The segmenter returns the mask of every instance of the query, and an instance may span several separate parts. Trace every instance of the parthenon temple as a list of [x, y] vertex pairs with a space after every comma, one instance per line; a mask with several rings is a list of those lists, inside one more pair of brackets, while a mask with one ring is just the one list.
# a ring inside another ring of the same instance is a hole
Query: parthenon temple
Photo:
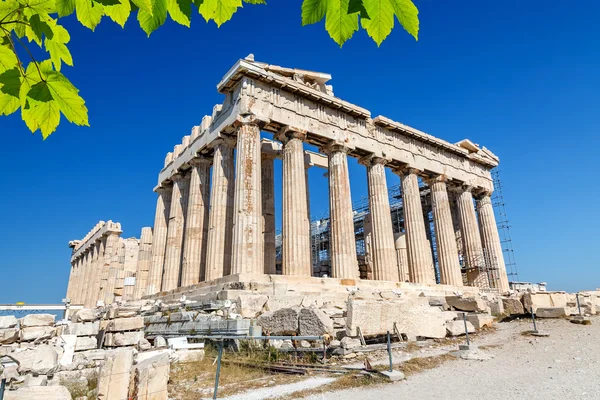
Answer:
[[[71, 266], [67, 295], [71, 302], [88, 306], [202, 290], [207, 293], [220, 283], [283, 282], [350, 287], [381, 284], [387, 287], [433, 286], [440, 288], [506, 292], [510, 289], [491, 197], [494, 188], [491, 171], [500, 161], [491, 151], [466, 139], [453, 144], [382, 116], [372, 117], [369, 111], [334, 96], [329, 74], [258, 63], [252, 55], [237, 62], [216, 86], [226, 98], [167, 154], [156, 185], [156, 210], [153, 227], [142, 228], [141, 238], [121, 239], [121, 224], [101, 221], [82, 239], [68, 243], [72, 249]], [[327, 176], [329, 191], [329, 216], [311, 222], [308, 169], [320, 167]], [[348, 157], [356, 158], [367, 169], [368, 207], [365, 213], [353, 209]], [[282, 167], [281, 199], [276, 199], [274, 165], [276, 159]], [[386, 168], [399, 176], [399, 190], [388, 190]], [[276, 221], [275, 200], [281, 200], [282, 220]]]

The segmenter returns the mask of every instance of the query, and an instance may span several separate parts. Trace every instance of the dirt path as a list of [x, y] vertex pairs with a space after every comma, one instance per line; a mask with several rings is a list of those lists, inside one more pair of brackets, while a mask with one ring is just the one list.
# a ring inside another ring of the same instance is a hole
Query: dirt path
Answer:
[[508, 323], [497, 324], [498, 331], [481, 339], [479, 345], [501, 345], [485, 350], [495, 358], [487, 361], [472, 361], [460, 360], [450, 361], [437, 368], [408, 377], [405, 381], [373, 388], [352, 389], [309, 396], [305, 400], [329, 399], [362, 400], [367, 398], [380, 400], [393, 399], [429, 400], [434, 399], [476, 399], [495, 400], [518, 399], [539, 400], [558, 399], [600, 399], [600, 318], [592, 318], [593, 325], [585, 326], [572, 324], [566, 320], [539, 320], [539, 329], [549, 333], [551, 337], [541, 338], [522, 336], [521, 332], [532, 328], [530, 321], [515, 321]]

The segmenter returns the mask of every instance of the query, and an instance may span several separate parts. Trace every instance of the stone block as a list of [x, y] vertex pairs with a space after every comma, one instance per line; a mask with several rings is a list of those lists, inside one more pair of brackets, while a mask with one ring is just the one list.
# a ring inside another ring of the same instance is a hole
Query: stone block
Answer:
[[99, 375], [97, 400], [128, 399], [130, 376], [133, 364], [134, 352], [133, 348], [124, 348], [108, 352], [107, 353], [106, 361], [101, 370]]
[[83, 351], [88, 350], [97, 349], [98, 345], [97, 341], [98, 342], [96, 337], [77, 337], [77, 338], [75, 346], [75, 351]]
[[96, 310], [87, 308], [83, 308], [77, 312], [73, 319], [79, 322], [89, 322], [94, 321], [98, 319], [98, 313]]
[[142, 361], [135, 365], [135, 375], [132, 398], [139, 400], [168, 400], [167, 386], [170, 372], [170, 362], [168, 353], [162, 353]]
[[285, 308], [275, 311], [270, 311], [262, 314], [258, 319], [258, 325], [262, 327], [263, 333], [269, 333], [273, 335], [296, 334], [299, 327], [298, 319], [299, 321], [299, 308]]
[[[465, 335], [465, 324], [463, 320], [456, 320], [454, 321], [449, 321], [446, 325], [446, 329], [449, 336], [456, 336]], [[475, 332], [475, 328], [471, 322], [467, 321], [466, 324], [468, 333], [472, 333]]]
[[191, 362], [198, 362], [203, 360], [205, 353], [204, 349], [189, 349], [185, 350], [177, 350], [175, 354], [176, 354], [178, 362], [184, 362], [182, 363]]
[[394, 331], [394, 322], [401, 334], [405, 334], [408, 338], [413, 339], [417, 337], [434, 338], [442, 338], [446, 336], [445, 321], [441, 310], [437, 307], [430, 307], [426, 297], [411, 297], [407, 296], [397, 300], [356, 300], [351, 298], [348, 303], [346, 334], [355, 337], [359, 334], [356, 328], [360, 327], [364, 335], [380, 335]]
[[0, 344], [5, 345], [13, 343], [17, 341], [19, 337], [19, 329], [15, 328], [9, 328], [7, 329], [0, 329]]
[[387, 378], [388, 380], [393, 382], [402, 380], [406, 377], [405, 376], [401, 371], [393, 370], [391, 371], [387, 370], [383, 370], [385, 371], [380, 371], [380, 375], [381, 374]]
[[34, 399], [47, 400], [71, 400], [72, 398], [70, 393], [66, 387], [62, 386], [35, 386], [22, 388], [15, 391], [9, 391], [5, 392], [5, 400], [30, 400]]
[[63, 351], [62, 355], [60, 356], [59, 363], [62, 366], [66, 366], [72, 364], [74, 355], [77, 338], [76, 335], [60, 335], [60, 339], [62, 343]]
[[534, 313], [539, 308], [567, 307], [568, 297], [566, 293], [546, 292], [538, 292], [536, 293], [525, 293], [522, 298], [522, 302], [525, 310], [529, 314], [533, 308]]
[[569, 315], [566, 307], [538, 307], [534, 314], [538, 318], [561, 318], [566, 317]]
[[300, 310], [298, 324], [299, 322], [299, 335], [304, 336], [319, 336], [327, 334], [332, 336], [334, 332], [333, 321], [324, 312], [316, 308], [305, 308]]
[[485, 326], [492, 327], [494, 322], [494, 317], [488, 314], [468, 314], [467, 317], [468, 322], [469, 322], [477, 329], [481, 329]]
[[125, 332], [111, 333], [107, 333], [105, 337], [105, 341], [104, 345], [107, 347], [113, 347], [136, 346], [144, 337], [144, 331], [134, 331], [132, 332]]
[[487, 305], [485, 301], [480, 297], [476, 297], [446, 296], [446, 300], [447, 304], [455, 309], [460, 311], [475, 312], [485, 312], [487, 309]]
[[29, 375], [25, 375], [25, 379], [23, 385], [25, 387], [32, 387], [47, 386], [48, 382], [48, 380], [47, 376], [43, 375], [37, 375], [27, 374]]
[[2, 329], [13, 328], [17, 326], [18, 322], [18, 321], [15, 316], [9, 315], [11, 316], [0, 316], [0, 329]]
[[22, 328], [20, 332], [20, 340], [24, 342], [32, 341], [43, 340], [49, 339], [55, 336], [56, 332], [55, 328], [51, 326], [34, 326], [30, 327]]
[[53, 326], [55, 322], [55, 315], [49, 314], [30, 314], [20, 319], [20, 328], [32, 327], [45, 326]]
[[503, 298], [502, 300], [504, 309], [504, 313], [510, 315], [523, 315], [525, 312], [523, 305], [519, 299], [515, 298]]
[[361, 346], [361, 341], [357, 338], [352, 338], [348, 336], [345, 336], [340, 342], [340, 344], [343, 349], [350, 350], [354, 349]]
[[502, 299], [498, 298], [494, 298], [487, 301], [487, 304], [490, 309], [490, 315], [498, 317], [504, 315], [504, 308], [503, 304]]
[[245, 318], [256, 318], [256, 316], [262, 312], [269, 298], [265, 295], [239, 295], [236, 300], [237, 308], [238, 312]]
[[12, 353], [11, 356], [15, 358], [20, 363], [19, 368], [19, 373], [23, 374], [29, 372], [40, 375], [46, 375], [54, 373], [58, 368], [58, 354], [54, 347], [47, 345], [40, 345], [35, 347]]
[[125, 331], [140, 330], [144, 328], [144, 317], [138, 316], [140, 317], [122, 318], [118, 318], [110, 321], [107, 327], [107, 332], [116, 332]]
[[70, 323], [63, 328], [63, 334], [67, 334], [79, 336], [93, 336], [98, 334], [100, 326], [99, 320], [94, 322], [76, 323]]
[[458, 316], [458, 312], [454, 311], [443, 311], [442, 314], [443, 318], [445, 322], [455, 320]]
[[276, 311], [281, 309], [290, 308], [300, 307], [303, 301], [304, 296], [300, 295], [288, 294], [276, 296], [270, 296], [267, 302], [264, 307], [265, 310], [270, 311]]

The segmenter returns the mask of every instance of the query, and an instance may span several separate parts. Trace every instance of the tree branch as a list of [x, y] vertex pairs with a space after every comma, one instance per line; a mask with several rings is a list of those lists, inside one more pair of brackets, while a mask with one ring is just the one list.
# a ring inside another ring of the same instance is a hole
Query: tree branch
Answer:
[[[39, 75], [42, 82], [46, 82], [40, 70], [38, 62], [37, 62], [28, 48], [23, 42], [16, 34], [15, 36], [16, 38], [19, 42], [25, 49], [29, 55], [37, 70]], [[4, 28], [2, 28], [4, 31], [8, 33], [8, 31]], [[13, 51], [15, 51], [15, 55], [16, 54], [16, 50], [14, 50], [14, 46], [13, 47]], [[9, 39], [10, 41], [10, 36]]]
[[16, 57], [17, 58], [19, 67], [23, 76], [25, 76], [26, 75], [21, 61], [19, 56], [14, 45], [14, 43], [9, 32], [4, 28], [1, 29], [5, 32], [5, 35], [7, 38]]

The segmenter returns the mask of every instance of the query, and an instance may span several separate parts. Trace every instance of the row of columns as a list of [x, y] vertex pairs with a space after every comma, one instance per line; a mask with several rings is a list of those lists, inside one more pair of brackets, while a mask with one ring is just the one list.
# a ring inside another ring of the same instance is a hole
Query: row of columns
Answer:
[[[273, 157], [261, 154], [260, 129], [256, 121], [250, 116], [238, 118], [236, 139], [224, 137], [213, 142], [213, 159], [198, 157], [190, 162], [191, 170], [173, 175], [171, 185], [159, 188], [146, 293], [152, 294], [219, 278], [231, 274], [246, 274], [275, 273], [275, 225], [274, 214]], [[453, 186], [450, 191], [445, 176], [436, 176], [426, 181], [430, 188], [441, 283], [459, 286], [463, 284], [451, 202], [455, 197], [465, 264], [468, 268], [468, 281], [477, 286], [486, 286], [488, 275], [476, 267], [482, 265], [484, 251], [488, 265], [493, 265], [498, 269], [490, 284], [502, 290], [508, 290], [508, 283], [492, 207], [487, 193], [479, 194], [477, 205], [478, 218], [474, 207], [472, 188]], [[312, 276], [308, 187], [303, 148], [306, 132], [285, 126], [275, 137], [283, 144], [282, 159], [283, 180], [282, 265], [284, 275]], [[359, 278], [348, 166], [348, 149], [344, 143], [334, 142], [322, 149], [328, 155], [331, 230], [330, 247], [332, 277], [347, 279]], [[360, 160], [366, 166], [372, 226], [373, 276], [375, 280], [402, 281], [397, 260], [385, 172], [388, 159], [370, 155]], [[413, 282], [432, 284], [436, 282], [433, 256], [426, 233], [418, 179], [422, 172], [409, 167], [394, 170], [401, 178], [409, 280]], [[212, 167], [212, 184], [209, 189], [211, 163]]]

